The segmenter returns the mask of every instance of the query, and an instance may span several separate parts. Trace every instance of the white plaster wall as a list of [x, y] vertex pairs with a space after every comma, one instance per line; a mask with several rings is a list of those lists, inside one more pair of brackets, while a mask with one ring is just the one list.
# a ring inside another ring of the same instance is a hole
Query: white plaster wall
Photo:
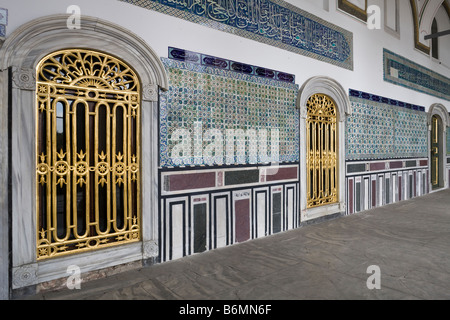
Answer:
[[[382, 53], [385, 48], [410, 59], [445, 76], [450, 78], [450, 70], [414, 48], [413, 25], [410, 7], [408, 1], [400, 1], [400, 39], [385, 32], [383, 20], [381, 30], [369, 30], [363, 22], [337, 10], [337, 0], [329, 0], [329, 11], [323, 9], [324, 1], [298, 0], [288, 0], [286, 1], [325, 20], [353, 32], [354, 60], [354, 72], [351, 71], [264, 44], [156, 12], [114, 0], [39, 0], [0, 0], [0, 6], [9, 9], [9, 23], [7, 27], [8, 35], [26, 21], [50, 14], [65, 13], [69, 5], [77, 4], [80, 8], [82, 15], [95, 16], [122, 25], [141, 37], [162, 57], [167, 57], [168, 46], [172, 46], [287, 72], [296, 74], [296, 83], [301, 84], [313, 76], [322, 75], [335, 79], [347, 90], [351, 88], [368, 92], [427, 107], [434, 103], [441, 103], [450, 110], [450, 102], [388, 83], [383, 81]], [[369, 0], [368, 5], [377, 5], [384, 9], [384, 0]], [[381, 19], [385, 19], [383, 13]]]

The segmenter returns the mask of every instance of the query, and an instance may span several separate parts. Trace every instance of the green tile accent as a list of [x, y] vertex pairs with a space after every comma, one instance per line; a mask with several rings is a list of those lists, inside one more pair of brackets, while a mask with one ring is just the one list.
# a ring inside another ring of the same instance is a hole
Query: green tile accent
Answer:
[[255, 183], [259, 182], [259, 170], [241, 170], [239, 171], [229, 171], [225, 172], [225, 185], [235, 185], [242, 184]]

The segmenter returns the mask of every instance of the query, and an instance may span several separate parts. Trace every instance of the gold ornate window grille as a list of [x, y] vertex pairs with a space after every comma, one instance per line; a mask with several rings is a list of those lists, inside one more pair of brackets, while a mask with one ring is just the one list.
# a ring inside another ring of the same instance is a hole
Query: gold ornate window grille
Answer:
[[129, 66], [114, 57], [95, 51], [74, 49], [55, 52], [43, 58], [37, 67], [36, 116], [36, 146], [37, 258], [41, 259], [132, 242], [140, 240], [140, 87], [137, 75]]
[[432, 188], [435, 189], [439, 187], [439, 178], [440, 170], [439, 166], [440, 150], [440, 139], [439, 139], [441, 127], [441, 121], [438, 115], [433, 115], [432, 117], [431, 136], [432, 140], [431, 141], [431, 178]]
[[306, 124], [307, 138], [306, 155], [307, 177], [307, 208], [311, 208], [331, 204], [338, 202], [338, 183], [337, 179], [338, 171], [338, 162], [337, 158], [338, 154], [337, 135], [337, 113], [335, 104], [332, 99], [323, 94], [314, 94], [307, 100], [307, 113]]

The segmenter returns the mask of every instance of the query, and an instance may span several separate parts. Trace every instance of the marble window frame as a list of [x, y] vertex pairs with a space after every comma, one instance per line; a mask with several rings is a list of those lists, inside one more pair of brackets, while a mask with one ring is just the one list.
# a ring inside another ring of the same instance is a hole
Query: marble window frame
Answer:
[[9, 234], [10, 218], [9, 211], [10, 199], [9, 174], [10, 160], [9, 153], [10, 151], [9, 134], [10, 124], [9, 126], [8, 84], [9, 74], [8, 70], [0, 70], [0, 150], [3, 152], [0, 152], [0, 276], [0, 300], [7, 300], [9, 297], [9, 253], [10, 241]]
[[[315, 76], [306, 81], [300, 89], [297, 99], [297, 106], [300, 110], [300, 172], [300, 214], [302, 222], [338, 213], [345, 213], [346, 209], [346, 186], [345, 143], [346, 118], [351, 114], [351, 105], [348, 95], [344, 89], [338, 82], [331, 78], [323, 76]], [[313, 95], [317, 93], [324, 94], [333, 99], [338, 110], [338, 150], [339, 154], [338, 159], [338, 177], [339, 181], [338, 202], [333, 204], [307, 209], [306, 179], [307, 173], [305, 151], [306, 153], [306, 135], [307, 100]]]
[[[428, 129], [428, 161], [430, 168], [428, 175], [429, 188], [430, 192], [440, 191], [449, 187], [449, 175], [445, 173], [447, 173], [447, 143], [447, 131], [450, 124], [450, 116], [445, 106], [439, 103], [434, 103], [436, 104], [431, 105], [428, 113], [427, 121]], [[443, 186], [433, 191], [431, 180], [432, 182], [431, 175], [431, 144], [432, 118], [435, 115], [439, 116], [442, 121], [442, 137], [441, 135], [442, 146], [441, 157], [442, 155], [441, 164], [439, 171], [442, 176]]]
[[[27, 287], [68, 276], [67, 267], [72, 264], [79, 266], [83, 273], [133, 262], [140, 260], [144, 262], [156, 258], [158, 254], [158, 225], [157, 221], [158, 177], [158, 90], [168, 90], [168, 82], [164, 67], [156, 53], [140, 38], [128, 30], [108, 21], [86, 16], [81, 16], [81, 29], [68, 29], [66, 23], [70, 16], [65, 14], [42, 17], [31, 21], [16, 29], [6, 40], [0, 50], [0, 70], [11, 70], [11, 87], [7, 88], [11, 94], [8, 103], [8, 95], [3, 95], [2, 111], [10, 104], [11, 130], [11, 160], [10, 177], [12, 186], [10, 207], [12, 248], [12, 289]], [[46, 55], [59, 49], [78, 48], [102, 51], [119, 58], [135, 69], [141, 84], [141, 136], [141, 149], [142, 153], [141, 166], [141, 200], [141, 227], [142, 237], [140, 242], [56, 258], [37, 261], [36, 248], [36, 151], [35, 144], [36, 126], [35, 122], [36, 84], [35, 74], [37, 64]], [[1, 72], [2, 87], [8, 86], [8, 72]]]

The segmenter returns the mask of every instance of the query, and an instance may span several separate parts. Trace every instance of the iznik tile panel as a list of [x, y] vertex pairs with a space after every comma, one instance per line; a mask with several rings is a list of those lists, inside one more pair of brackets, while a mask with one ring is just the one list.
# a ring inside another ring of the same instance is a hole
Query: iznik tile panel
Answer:
[[381, 159], [419, 157], [427, 157], [428, 144], [427, 143], [427, 115], [424, 111], [423, 107], [413, 105], [353, 90], [350, 90], [350, 100], [352, 108], [352, 114], [347, 118], [346, 137], [347, 144], [346, 149], [346, 160]]
[[304, 11], [293, 5], [281, 0], [136, 0], [119, 0], [135, 5], [167, 14], [179, 18], [264, 43], [326, 62], [348, 69], [353, 70], [353, 37], [352, 33]]
[[447, 127], [447, 155], [450, 155], [450, 127]]
[[450, 79], [401, 56], [386, 49], [383, 50], [384, 73], [384, 80], [416, 91], [424, 93], [450, 101]]
[[160, 167], [166, 167], [237, 164], [250, 164], [278, 162], [282, 163], [299, 161], [299, 117], [296, 100], [298, 85], [284, 81], [271, 80], [264, 77], [171, 59], [161, 58], [169, 78], [169, 91], [161, 93], [160, 108]]
[[295, 75], [270, 69], [266, 68], [242, 63], [226, 59], [194, 52], [172, 47], [169, 47], [168, 56], [171, 59], [188, 62], [201, 65], [213, 67], [221, 69], [228, 70], [251, 75], [254, 75], [265, 78], [293, 83], [295, 83]]

